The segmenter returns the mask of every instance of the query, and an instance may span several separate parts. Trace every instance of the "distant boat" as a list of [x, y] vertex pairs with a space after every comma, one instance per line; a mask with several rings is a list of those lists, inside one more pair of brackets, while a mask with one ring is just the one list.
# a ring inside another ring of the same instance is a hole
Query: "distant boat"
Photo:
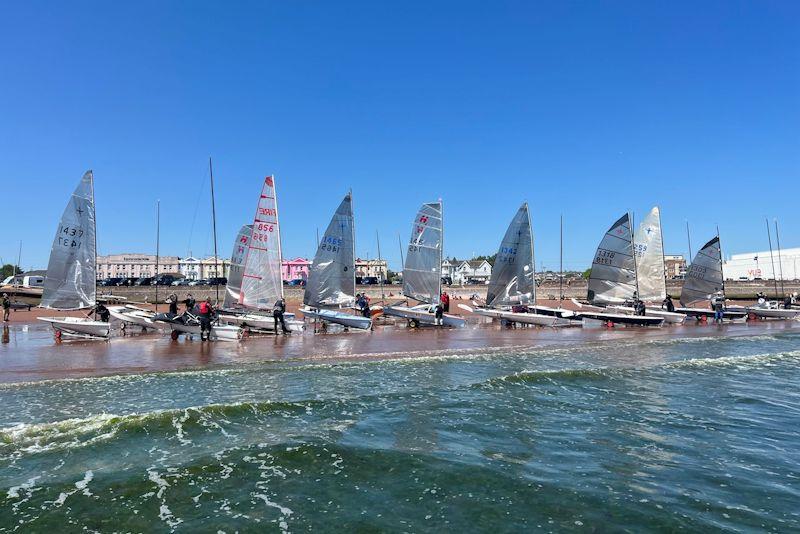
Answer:
[[[258, 330], [274, 331], [273, 306], [278, 299], [283, 297], [283, 288], [281, 272], [281, 247], [280, 232], [274, 176], [267, 176], [264, 180], [257, 204], [256, 211], [249, 237], [245, 240], [240, 275], [236, 275], [230, 289], [226, 287], [226, 296], [225, 303], [229, 304], [219, 316], [221, 321], [231, 324]], [[303, 331], [304, 322], [296, 320], [292, 314], [285, 314], [286, 327], [291, 331]], [[241, 275], [240, 288], [236, 286], [237, 278]], [[234, 245], [234, 255], [238, 254], [238, 245]], [[233, 303], [233, 297], [238, 291], [238, 299]]]
[[[96, 226], [93, 181], [93, 174], [90, 170], [85, 173], [72, 195], [62, 215], [52, 244], [40, 307], [57, 310], [70, 310], [93, 309], [97, 303], [96, 294]], [[39, 320], [50, 323], [59, 339], [62, 334], [97, 339], [109, 338], [110, 328], [109, 323], [80, 317], [38, 317]]]
[[[422, 304], [415, 306], [387, 306], [383, 308], [384, 314], [407, 319], [412, 325], [436, 325], [435, 310], [440, 303], [441, 289], [441, 269], [443, 249], [443, 224], [442, 201], [423, 204], [415, 217], [403, 269], [403, 295]], [[467, 322], [462, 318], [454, 315], [444, 314], [441, 321], [442, 326], [463, 327]]]
[[581, 309], [579, 315], [585, 318], [618, 324], [646, 326], [660, 326], [664, 321], [664, 317], [630, 315], [621, 311], [617, 313], [607, 313], [601, 309], [606, 306], [623, 305], [634, 300], [638, 293], [637, 268], [633, 250], [633, 236], [631, 230], [630, 214], [626, 213], [607, 230], [598, 247], [592, 265], [588, 285], [587, 300], [600, 309]]
[[528, 205], [526, 201], [520, 207], [508, 227], [499, 247], [492, 270], [485, 305], [472, 309], [464, 305], [459, 306], [480, 315], [508, 321], [541, 326], [561, 326], [580, 325], [579, 321], [574, 321], [567, 318], [575, 315], [572, 311], [541, 307], [547, 313], [539, 313], [539, 307], [536, 303], [536, 293], [534, 255], [534, 245]]
[[337, 208], [319, 244], [313, 260], [304, 293], [304, 306], [300, 311], [307, 317], [358, 329], [370, 329], [372, 325], [371, 318], [353, 315], [334, 308], [345, 306], [352, 307], [355, 303], [355, 251], [354, 220], [352, 204], [352, 194], [348, 193]]
[[[680, 302], [683, 307], [677, 308], [676, 312], [683, 313], [698, 318], [702, 317], [713, 318], [715, 312], [708, 307], [696, 307], [701, 304], [708, 306], [711, 298], [719, 292], [724, 296], [724, 282], [722, 268], [722, 256], [719, 236], [715, 236], [702, 247], [696, 254], [687, 271], [680, 297]], [[747, 315], [746, 311], [724, 309], [722, 318], [732, 320], [745, 319]]]

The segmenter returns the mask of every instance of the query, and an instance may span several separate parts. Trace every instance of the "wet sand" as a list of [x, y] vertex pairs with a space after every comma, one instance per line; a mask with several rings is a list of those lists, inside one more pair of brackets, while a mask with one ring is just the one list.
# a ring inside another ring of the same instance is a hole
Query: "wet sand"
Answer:
[[379, 325], [371, 332], [313, 334], [310, 328], [300, 335], [255, 337], [239, 342], [201, 342], [197, 339], [172, 340], [166, 335], [159, 333], [117, 336], [108, 341], [67, 341], [55, 343], [50, 327], [40, 322], [4, 324], [0, 349], [0, 381], [5, 383], [137, 373], [217, 368], [230, 368], [267, 361], [294, 363], [329, 363], [407, 358], [486, 351], [505, 347], [510, 349], [529, 348], [533, 350], [593, 343], [635, 343], [639, 340], [672, 339], [712, 336], [747, 336], [800, 331], [800, 321], [760, 321], [721, 325], [703, 325], [692, 322], [686, 325], [657, 328], [504, 328], [493, 322], [472, 322], [464, 329], [409, 328], [393, 325]]

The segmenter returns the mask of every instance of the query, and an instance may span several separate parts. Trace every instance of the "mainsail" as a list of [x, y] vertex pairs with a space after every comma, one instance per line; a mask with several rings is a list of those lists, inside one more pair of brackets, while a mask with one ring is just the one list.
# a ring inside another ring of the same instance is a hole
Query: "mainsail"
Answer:
[[524, 202], [512, 220], [499, 247], [492, 270], [486, 301], [486, 306], [494, 306], [529, 301], [532, 297], [535, 303], [535, 292], [533, 254], [533, 242], [528, 204]]
[[439, 302], [441, 282], [442, 230], [442, 202], [424, 203], [418, 212], [414, 221], [403, 271], [403, 292], [405, 296], [418, 301], [435, 304]]
[[223, 303], [223, 308], [230, 308], [239, 302], [244, 266], [245, 257], [253, 226], [251, 225], [243, 225], [237, 235], [233, 247], [228, 277], [227, 278], [226, 291]]
[[41, 307], [65, 310], [86, 308], [94, 306], [96, 302], [96, 231], [93, 183], [93, 174], [91, 170], [85, 173], [72, 195], [63, 213], [52, 246], [43, 291]]
[[626, 213], [611, 226], [602, 239], [597, 250], [592, 264], [588, 287], [588, 300], [597, 303], [619, 303], [632, 299], [637, 289], [636, 280], [636, 269], [632, 252], [632, 244], [629, 214]]
[[309, 275], [304, 296], [304, 304], [314, 307], [343, 305], [353, 303], [355, 294], [354, 224], [351, 194], [349, 192], [344, 198], [334, 214], [318, 246]]
[[664, 258], [660, 214], [659, 207], [654, 207], [639, 225], [634, 237], [634, 248], [637, 264], [639, 298], [645, 301], [662, 301], [666, 296], [666, 288]]
[[280, 235], [275, 188], [273, 176], [266, 176], [259, 199], [250, 238], [245, 256], [244, 269], [238, 303], [251, 308], [270, 309], [277, 299], [283, 295], [281, 267]]
[[723, 275], [721, 265], [721, 251], [719, 237], [717, 236], [704, 245], [696, 254], [686, 274], [679, 302], [684, 306], [689, 306], [702, 301], [707, 301], [718, 291], [723, 291]]

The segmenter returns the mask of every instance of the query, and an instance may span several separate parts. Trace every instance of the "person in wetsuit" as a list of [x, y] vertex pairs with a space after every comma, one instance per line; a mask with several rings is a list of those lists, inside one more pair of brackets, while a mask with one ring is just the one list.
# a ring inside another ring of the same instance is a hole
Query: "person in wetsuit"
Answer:
[[284, 334], [290, 334], [285, 322], [284, 316], [286, 309], [285, 299], [281, 296], [275, 303], [273, 307], [274, 331], [276, 336], [278, 333], [278, 325], [280, 322], [281, 329]]
[[662, 303], [662, 308], [669, 312], [674, 312], [675, 310], [675, 306], [670, 295], [666, 295], [666, 297]]
[[108, 309], [101, 303], [97, 303], [92, 311], [99, 316], [102, 322], [109, 322], [110, 318], [110, 313]]
[[210, 297], [200, 303], [199, 310], [199, 318], [201, 329], [201, 341], [210, 340], [211, 330], [211, 324], [214, 311], [212, 306]]
[[189, 293], [186, 298], [183, 302], [185, 305], [185, 312], [188, 312], [193, 313], [194, 308], [196, 304], [196, 302], [194, 298], [191, 293]]

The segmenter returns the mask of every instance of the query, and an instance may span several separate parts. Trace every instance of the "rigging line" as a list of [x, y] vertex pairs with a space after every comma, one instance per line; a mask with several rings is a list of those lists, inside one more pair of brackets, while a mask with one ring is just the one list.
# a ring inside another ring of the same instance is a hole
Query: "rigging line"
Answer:
[[194, 211], [190, 228], [187, 246], [187, 255], [191, 255], [191, 248], [193, 232], [195, 225], [200, 204], [200, 201], [203, 195], [205, 186], [206, 178], [208, 178], [208, 169], [204, 167], [204, 178], [201, 182], [200, 186], [196, 200]]

